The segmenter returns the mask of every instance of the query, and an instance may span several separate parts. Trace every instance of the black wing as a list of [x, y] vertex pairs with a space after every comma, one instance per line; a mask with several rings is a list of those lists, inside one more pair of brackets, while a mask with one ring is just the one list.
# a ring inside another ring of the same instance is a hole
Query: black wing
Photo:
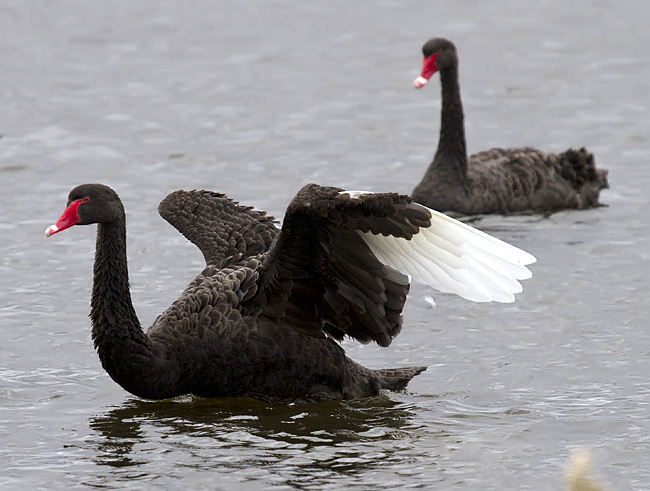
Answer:
[[294, 198], [288, 207], [281, 231], [268, 253], [261, 267], [257, 293], [241, 305], [244, 313], [256, 312], [273, 320], [314, 336], [325, 337], [326, 333], [339, 340], [348, 335], [363, 342], [374, 341], [386, 347], [401, 329], [401, 314], [409, 287], [408, 277], [382, 264], [371, 251], [358, 232], [364, 232], [410, 238], [421, 227], [429, 227], [431, 215], [426, 208], [412, 202], [409, 197], [396, 194], [349, 193], [341, 189], [310, 184], [304, 187]]
[[273, 217], [267, 216], [265, 212], [255, 210], [251, 207], [243, 206], [221, 194], [208, 191], [187, 191], [179, 190], [168, 195], [159, 205], [159, 214], [201, 250], [207, 265], [213, 265], [222, 268], [230, 264], [240, 262], [242, 258], [246, 258], [266, 252], [279, 230]]

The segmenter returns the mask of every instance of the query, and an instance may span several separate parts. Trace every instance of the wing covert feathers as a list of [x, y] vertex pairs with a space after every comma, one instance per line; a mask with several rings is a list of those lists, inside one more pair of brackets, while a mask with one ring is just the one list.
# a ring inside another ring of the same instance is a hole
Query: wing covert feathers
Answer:
[[277, 228], [272, 218], [251, 208], [240, 205], [221, 194], [204, 191], [176, 191], [163, 200], [159, 207], [160, 214], [201, 250], [208, 266], [203, 274], [216, 274], [219, 270], [239, 268], [255, 283], [238, 287], [241, 297], [237, 307], [242, 314], [292, 328], [301, 333], [322, 338], [328, 336], [340, 340], [346, 335], [363, 342], [374, 342], [387, 347], [402, 328], [402, 312], [410, 286], [408, 275], [444, 292], [451, 292], [474, 301], [513, 302], [515, 293], [522, 291], [519, 281], [532, 276], [526, 265], [536, 261], [533, 256], [467, 225], [412, 201], [410, 197], [393, 193], [366, 193], [310, 184], [301, 189], [288, 206], [281, 230]]
[[275, 224], [275, 219], [264, 212], [255, 210], [251, 207], [241, 205], [222, 194], [209, 191], [198, 190], [188, 191], [179, 190], [169, 194], [159, 205], [159, 214], [200, 249], [204, 256], [207, 265], [215, 265], [221, 267], [238, 262], [243, 258], [251, 257], [266, 252], [279, 230]]

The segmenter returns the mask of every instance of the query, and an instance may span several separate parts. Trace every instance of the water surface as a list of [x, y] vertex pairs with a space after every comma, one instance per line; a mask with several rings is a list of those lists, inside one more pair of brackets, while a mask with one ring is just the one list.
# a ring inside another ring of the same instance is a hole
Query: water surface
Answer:
[[[650, 77], [648, 7], [644, 2], [592, 0], [537, 2], [535, 8], [504, 2], [383, 1], [374, 3], [262, 1], [115, 2], [103, 4], [66, 0], [58, 2], [17, 2], [0, 6], [0, 362], [0, 486], [9, 489], [117, 488], [124, 489], [392, 489], [396, 486], [431, 489], [560, 489], [566, 456], [575, 445], [590, 448], [600, 475], [615, 489], [645, 489], [649, 486], [650, 410], [648, 303], [650, 232], [648, 225]], [[538, 256], [533, 275], [514, 305], [473, 304], [444, 294], [434, 294], [435, 308], [425, 299], [431, 292], [415, 284], [405, 311], [405, 328], [389, 349], [344, 342], [351, 358], [375, 368], [417, 364], [430, 366], [403, 391], [361, 401], [279, 406], [248, 400], [202, 400], [144, 401], [127, 394], [104, 373], [92, 348], [88, 317], [95, 227], [79, 227], [45, 241], [43, 230], [61, 214], [70, 188], [84, 182], [103, 182], [117, 189], [127, 208], [130, 270], [134, 301], [143, 325], [149, 325], [203, 266], [200, 253], [156, 214], [157, 202], [174, 189], [208, 188], [281, 216], [292, 195], [307, 182], [378, 191], [411, 191], [434, 152], [439, 122], [439, 79], [420, 92], [410, 87], [420, 65], [420, 44], [435, 34], [448, 36], [457, 43], [470, 152], [497, 146], [531, 145], [554, 151], [585, 144], [610, 173], [611, 189], [601, 195], [608, 207], [541, 217], [486, 217], [476, 225]]]

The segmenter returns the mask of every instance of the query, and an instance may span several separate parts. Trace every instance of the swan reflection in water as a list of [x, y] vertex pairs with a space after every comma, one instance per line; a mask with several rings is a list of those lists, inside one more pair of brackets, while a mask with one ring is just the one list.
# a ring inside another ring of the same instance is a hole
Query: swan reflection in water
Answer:
[[[249, 398], [206, 399], [189, 396], [172, 400], [158, 401], [130, 400], [100, 416], [91, 418], [89, 424], [99, 438], [93, 442], [96, 447], [96, 464], [116, 467], [136, 467], [145, 465], [158, 458], [161, 453], [175, 452], [180, 455], [164, 460], [182, 462], [187, 452], [204, 457], [206, 467], [225, 466], [243, 469], [263, 463], [300, 457], [301, 468], [335, 468], [337, 472], [381, 465], [385, 460], [382, 456], [368, 454], [378, 444], [396, 451], [391, 441], [402, 440], [413, 427], [412, 419], [418, 410], [409, 404], [393, 401], [386, 394], [362, 400], [275, 405]], [[387, 440], [391, 445], [381, 445]], [[354, 447], [347, 446], [354, 441]]]

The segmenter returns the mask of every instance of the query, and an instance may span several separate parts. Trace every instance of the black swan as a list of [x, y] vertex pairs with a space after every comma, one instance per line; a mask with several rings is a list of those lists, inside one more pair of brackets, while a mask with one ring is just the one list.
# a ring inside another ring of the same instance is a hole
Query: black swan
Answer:
[[422, 88], [435, 72], [439, 71], [442, 90], [442, 102], [440, 136], [436, 154], [420, 183], [415, 188], [412, 194], [414, 200], [436, 210], [457, 212], [466, 215], [496, 213], [506, 214], [516, 212], [550, 212], [562, 209], [580, 209], [597, 206], [600, 189], [608, 188], [607, 171], [595, 168], [594, 157], [584, 147], [579, 150], [571, 149], [559, 154], [543, 152], [532, 147], [510, 148], [495, 148], [477, 153], [467, 158], [463, 114], [458, 75], [458, 57], [455, 45], [449, 40], [442, 38], [432, 38], [423, 45], [423, 64], [421, 74], [413, 81], [416, 88]]
[[116, 192], [103, 184], [85, 184], [71, 190], [63, 215], [45, 231], [48, 237], [74, 225], [98, 223], [91, 307], [92, 337], [103, 367], [115, 382], [136, 396], [151, 399], [169, 398], [186, 394], [208, 397], [248, 396], [270, 401], [357, 398], [376, 394], [383, 389], [400, 390], [426, 366], [371, 370], [347, 358], [339, 342], [345, 335], [386, 347], [401, 330], [403, 307], [409, 287], [408, 273], [446, 292], [453, 292], [472, 300], [511, 302], [522, 287], [517, 280], [532, 276], [525, 265], [536, 261], [532, 255], [416, 203], [404, 195], [355, 192], [312, 184], [303, 187], [289, 204], [281, 229], [270, 216], [232, 201], [224, 195], [206, 191], [175, 191], [160, 203], [158, 213], [201, 250], [207, 265], [167, 310], [144, 333], [131, 301], [127, 267], [125, 210]]

